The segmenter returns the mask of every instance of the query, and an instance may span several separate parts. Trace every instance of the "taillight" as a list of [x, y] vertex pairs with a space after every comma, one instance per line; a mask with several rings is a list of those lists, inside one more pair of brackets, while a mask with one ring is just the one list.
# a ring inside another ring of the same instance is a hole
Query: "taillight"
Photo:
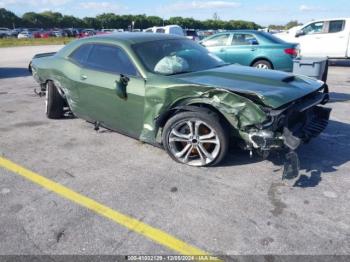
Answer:
[[286, 48], [288, 49], [284, 49], [284, 52], [289, 55], [293, 56], [297, 56], [298, 54], [297, 50], [294, 48]]

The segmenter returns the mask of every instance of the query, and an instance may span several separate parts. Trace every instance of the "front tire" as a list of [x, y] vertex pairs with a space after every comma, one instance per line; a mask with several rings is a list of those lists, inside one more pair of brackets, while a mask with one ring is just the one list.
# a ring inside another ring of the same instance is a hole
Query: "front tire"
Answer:
[[218, 164], [226, 155], [228, 149], [229, 139], [217, 116], [211, 112], [181, 112], [170, 118], [164, 126], [162, 139], [163, 141], [163, 145], [170, 157], [176, 161], [188, 165], [201, 167], [204, 166], [210, 166]]
[[56, 86], [54, 85], [52, 81], [48, 81], [46, 91], [46, 114], [48, 118], [53, 119], [59, 119], [63, 117], [64, 113], [64, 106], [65, 102], [58, 91]]

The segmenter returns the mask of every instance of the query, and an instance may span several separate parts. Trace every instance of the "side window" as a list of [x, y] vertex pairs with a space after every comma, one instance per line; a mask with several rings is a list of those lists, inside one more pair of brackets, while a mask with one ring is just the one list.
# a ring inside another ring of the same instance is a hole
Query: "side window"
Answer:
[[156, 29], [156, 33], [165, 33], [165, 29], [161, 28], [157, 28], [159, 29]]
[[91, 49], [92, 45], [90, 44], [83, 44], [83, 45], [79, 47], [72, 52], [69, 57], [74, 61], [80, 64], [84, 64], [85, 61]]
[[172, 34], [184, 36], [184, 33], [182, 29], [176, 27], [174, 28], [170, 28], [169, 33]]
[[329, 26], [328, 33], [335, 33], [343, 31], [345, 26], [345, 21], [343, 20], [334, 20], [329, 22]]
[[126, 53], [120, 48], [115, 46], [103, 45], [99, 44], [95, 44], [92, 49], [86, 61], [85, 65], [90, 68], [103, 71], [107, 71], [112, 73], [123, 74], [134, 76], [138, 75], [136, 69]]
[[232, 41], [232, 45], [257, 45], [258, 43], [258, 42], [254, 35], [250, 34], [236, 33], [234, 33]]
[[203, 42], [204, 45], [208, 47], [219, 46], [223, 46], [227, 45], [228, 40], [230, 36], [230, 34], [219, 34], [221, 35], [214, 36], [207, 40]]
[[303, 31], [305, 35], [312, 34], [316, 34], [321, 33], [323, 32], [324, 22], [316, 22], [311, 24], [310, 24], [303, 28], [302, 31]]

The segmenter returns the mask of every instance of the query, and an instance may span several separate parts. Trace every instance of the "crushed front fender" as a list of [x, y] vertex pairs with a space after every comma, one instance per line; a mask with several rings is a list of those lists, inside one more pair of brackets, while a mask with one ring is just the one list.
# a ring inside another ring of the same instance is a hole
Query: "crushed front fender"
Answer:
[[266, 113], [256, 104], [250, 100], [239, 95], [223, 89], [216, 89], [199, 85], [178, 84], [165, 88], [153, 87], [150, 85], [146, 87], [146, 97], [144, 113], [144, 121], [142, 131], [140, 135], [140, 140], [150, 143], [160, 143], [160, 127], [157, 121], [162, 115], [166, 114], [171, 110], [180, 106], [203, 105], [208, 105], [213, 107], [220, 112], [233, 127], [238, 130], [244, 129], [249, 126], [262, 123], [267, 119]]

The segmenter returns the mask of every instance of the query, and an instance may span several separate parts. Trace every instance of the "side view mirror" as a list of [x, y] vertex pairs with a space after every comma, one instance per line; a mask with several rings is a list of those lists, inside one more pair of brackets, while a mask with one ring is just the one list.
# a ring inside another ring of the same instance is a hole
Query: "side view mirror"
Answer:
[[299, 37], [300, 36], [305, 35], [304, 31], [300, 30], [298, 30], [295, 35], [295, 37]]
[[126, 89], [129, 81], [130, 81], [129, 77], [126, 76], [122, 74], [120, 74], [120, 76], [119, 80], [116, 80], [116, 93], [119, 97], [123, 99], [127, 99], [127, 94]]

